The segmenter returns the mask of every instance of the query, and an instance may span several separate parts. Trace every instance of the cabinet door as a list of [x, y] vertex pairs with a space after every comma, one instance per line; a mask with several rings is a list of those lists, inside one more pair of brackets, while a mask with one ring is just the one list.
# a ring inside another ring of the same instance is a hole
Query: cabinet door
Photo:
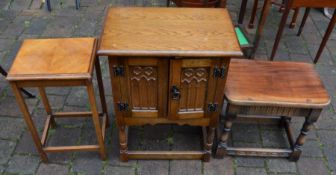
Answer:
[[124, 115], [126, 117], [151, 118], [162, 117], [166, 117], [167, 105], [167, 98], [168, 76], [168, 60], [152, 58], [124, 58], [119, 60], [123, 66], [124, 75], [118, 77], [120, 85], [124, 85], [120, 88], [124, 95], [123, 101], [127, 106], [127, 110], [125, 110]]
[[219, 59], [182, 59], [180, 60], [176, 59], [170, 61], [170, 72], [169, 97], [169, 115], [170, 119], [192, 119], [199, 118], [210, 117], [210, 112], [208, 109], [209, 105], [214, 104], [214, 98], [216, 89], [216, 85], [217, 79], [214, 75], [214, 68], [220, 68], [221, 64]]

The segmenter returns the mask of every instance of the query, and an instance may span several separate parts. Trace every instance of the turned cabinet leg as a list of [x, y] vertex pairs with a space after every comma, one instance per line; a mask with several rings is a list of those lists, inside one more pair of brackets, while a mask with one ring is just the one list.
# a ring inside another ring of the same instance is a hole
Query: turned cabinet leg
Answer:
[[127, 132], [125, 126], [121, 126], [119, 129], [119, 136], [120, 152], [120, 160], [123, 162], [127, 162], [128, 160], [128, 156], [127, 139]]
[[211, 151], [212, 147], [215, 134], [216, 128], [214, 127], [208, 127], [207, 130], [207, 135], [206, 142], [204, 146], [205, 146], [205, 155], [203, 159], [204, 162], [208, 162], [210, 161]]
[[217, 148], [216, 151], [216, 158], [223, 158], [227, 153], [227, 143], [232, 126], [233, 122], [233, 121], [236, 117], [235, 115], [229, 114], [229, 116], [227, 112], [226, 113], [226, 117], [224, 123], [224, 127], [222, 133], [218, 142]]
[[321, 110], [317, 109], [313, 110], [312, 110], [311, 114], [307, 117], [306, 118], [300, 133], [294, 145], [293, 150], [293, 151], [289, 157], [289, 160], [292, 161], [298, 161], [301, 155], [302, 151], [302, 147], [305, 142], [305, 138], [309, 131], [313, 125], [317, 120], [321, 112]]

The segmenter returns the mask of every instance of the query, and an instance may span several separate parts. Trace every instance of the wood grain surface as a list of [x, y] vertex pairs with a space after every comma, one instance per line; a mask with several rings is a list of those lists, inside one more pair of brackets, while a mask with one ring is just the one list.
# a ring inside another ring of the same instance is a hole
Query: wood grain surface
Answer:
[[242, 56], [241, 50], [235, 34], [233, 25], [229, 14], [227, 10], [222, 8], [218, 9], [206, 8], [110, 8], [107, 14], [98, 52], [99, 55], [118, 56], [188, 56], [198, 57], [209, 56], [221, 57]]
[[254, 105], [263, 106], [261, 105], [274, 106], [302, 107], [313, 108], [320, 108], [328, 105], [330, 101], [329, 96], [322, 83], [318, 75], [314, 69], [313, 65], [305, 63], [288, 62], [253, 61], [249, 60], [232, 59], [230, 65], [228, 77], [225, 91], [226, 97], [230, 103], [237, 105]]
[[89, 78], [92, 72], [96, 46], [96, 38], [61, 38], [59, 39], [28, 39], [24, 41], [17, 55], [9, 72], [7, 79], [11, 80], [44, 79], [48, 79]]

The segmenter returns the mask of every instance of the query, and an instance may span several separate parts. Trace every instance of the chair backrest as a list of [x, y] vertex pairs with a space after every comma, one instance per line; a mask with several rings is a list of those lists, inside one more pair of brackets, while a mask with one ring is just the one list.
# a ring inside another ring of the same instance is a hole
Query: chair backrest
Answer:
[[287, 0], [289, 3], [290, 8], [304, 7], [317, 8], [322, 8], [327, 7], [332, 8], [336, 8], [336, 0]]
[[220, 1], [222, 0], [173, 0], [174, 3], [179, 7], [218, 7], [220, 5]]

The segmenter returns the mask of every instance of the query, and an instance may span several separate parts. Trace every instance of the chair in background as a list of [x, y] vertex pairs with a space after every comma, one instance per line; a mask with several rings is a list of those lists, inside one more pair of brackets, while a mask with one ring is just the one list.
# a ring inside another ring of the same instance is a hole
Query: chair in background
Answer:
[[[325, 7], [336, 8], [336, 1], [334, 0], [285, 0], [285, 8], [280, 24], [276, 37], [272, 52], [270, 59], [271, 60], [273, 60], [275, 56], [282, 35], [287, 21], [287, 18], [289, 14], [291, 9], [295, 9], [299, 8], [304, 7], [306, 8], [305, 13], [303, 17], [303, 19], [299, 29], [298, 36], [302, 33], [303, 28], [307, 19], [311, 8], [323, 8]], [[336, 11], [334, 11], [334, 13], [329, 24], [325, 34], [323, 38], [313, 63], [317, 63], [331, 34], [336, 22]], [[266, 0], [269, 1], [271, 0]]]
[[[46, 0], [46, 3], [47, 9], [50, 13], [51, 11], [51, 4], [50, 0]], [[75, 0], [75, 5], [77, 11], [80, 7], [80, 0]]]
[[169, 7], [171, 2], [173, 2], [175, 3], [177, 7], [226, 7], [226, 0], [167, 0], [167, 7]]
[[[258, 8], [258, 4], [259, 0], [254, 0], [253, 5], [252, 11], [249, 22], [248, 27], [250, 28], [254, 28], [255, 19]], [[239, 15], [238, 23], [241, 24], [243, 23], [244, 18], [246, 10], [247, 2], [249, 0], [242, 0], [241, 9]], [[297, 9], [294, 9], [294, 12], [292, 20], [290, 24], [290, 28], [294, 28], [296, 26], [296, 22], [299, 12], [299, 8], [295, 8]], [[280, 10], [278, 11], [283, 11], [285, 6], [284, 1], [281, 2], [283, 3], [278, 3], [274, 1], [272, 3], [276, 5], [280, 6]]]
[[[20, 88], [21, 92], [22, 92], [29, 98], [35, 98], [35, 96], [26, 90], [22, 88]], [[7, 71], [6, 72], [0, 64], [0, 73], [5, 77], [7, 77], [8, 74]]]

